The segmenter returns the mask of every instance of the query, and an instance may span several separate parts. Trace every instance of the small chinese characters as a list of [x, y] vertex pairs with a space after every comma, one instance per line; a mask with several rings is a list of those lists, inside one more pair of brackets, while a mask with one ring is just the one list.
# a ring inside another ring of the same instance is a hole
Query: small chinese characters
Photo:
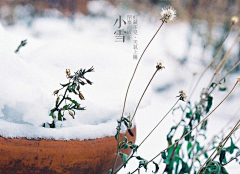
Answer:
[[115, 21], [114, 25], [113, 26], [117, 27], [114, 33], [115, 37], [115, 42], [123, 42], [123, 43], [127, 40], [132, 40], [133, 42], [133, 59], [138, 59], [138, 42], [137, 38], [138, 32], [138, 22], [137, 15], [127, 15], [127, 19], [125, 20], [123, 19], [121, 15], [119, 15], [119, 16]]

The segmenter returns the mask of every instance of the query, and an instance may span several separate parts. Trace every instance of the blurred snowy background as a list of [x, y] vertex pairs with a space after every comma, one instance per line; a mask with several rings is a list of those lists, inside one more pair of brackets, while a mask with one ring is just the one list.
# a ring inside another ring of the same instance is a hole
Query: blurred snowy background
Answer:
[[[117, 42], [114, 33], [116, 29], [115, 23], [120, 14], [123, 20], [127, 21], [127, 15], [136, 15], [138, 20], [137, 33], [138, 58], [149, 41], [161, 23], [159, 19], [159, 12], [165, 5], [172, 5], [177, 11], [177, 18], [175, 22], [165, 24], [151, 44], [142, 60], [132, 84], [127, 101], [126, 115], [133, 112], [142, 93], [153, 73], [157, 62], [161, 60], [166, 68], [157, 74], [144, 97], [136, 116], [137, 132], [137, 144], [142, 141], [154, 126], [173, 105], [180, 90], [184, 90], [189, 93], [202, 71], [211, 60], [214, 53], [229, 30], [230, 19], [233, 15], [239, 16], [240, 2], [235, 0], [210, 2], [189, 0], [173, 1], [150, 0], [146, 1], [90, 1], [86, 0], [80, 1], [74, 0], [14, 1], [0, 0], [0, 91], [0, 135], [10, 137], [22, 136], [33, 137], [44, 137], [62, 139], [80, 138], [79, 139], [102, 137], [115, 134], [116, 121], [120, 116], [127, 86], [137, 61], [133, 59], [134, 47], [133, 39], [127, 39], [123, 42]], [[86, 100], [81, 102], [82, 106], [86, 106], [86, 111], [78, 112], [75, 120], [69, 118], [62, 128], [54, 131], [40, 127], [43, 122], [50, 121], [49, 112], [54, 105], [55, 97], [51, 95], [53, 91], [60, 88], [59, 83], [66, 83], [65, 69], [70, 69], [72, 73], [82, 68], [89, 68], [94, 65], [95, 72], [86, 76], [95, 83], [91, 86], [83, 86], [82, 91]], [[226, 102], [215, 112], [209, 120], [207, 134], [208, 140], [214, 135], [218, 133], [232, 117], [240, 114], [239, 85]], [[138, 155], [150, 159], [167, 146], [166, 136], [170, 129], [180, 118], [181, 113], [175, 112], [175, 115], [169, 115], [159, 128], [155, 131], [138, 151]], [[221, 92], [216, 90], [213, 94], [214, 98], [213, 108], [225, 97], [239, 76], [240, 66], [226, 79], [227, 91]], [[214, 71], [210, 69], [198, 87], [192, 99], [193, 104], [199, 100], [200, 91], [207, 85]], [[231, 53], [230, 59], [224, 72], [232, 68], [239, 61], [240, 48], [238, 44]], [[231, 45], [239, 27], [239, 23], [233, 29], [223, 48], [218, 59], [223, 56]], [[230, 174], [238, 174], [240, 170], [238, 163], [233, 162], [226, 167]], [[132, 161], [121, 173], [126, 173], [133, 170], [138, 165], [138, 161]], [[27, 39], [27, 45], [21, 48], [18, 53], [14, 53], [21, 41]], [[239, 132], [232, 139], [239, 140]], [[153, 166], [149, 168], [148, 173], [152, 173]], [[180, 137], [182, 132], [180, 130], [176, 137]], [[65, 131], [65, 127], [69, 127], [68, 131]], [[164, 169], [162, 164], [161, 172]]]

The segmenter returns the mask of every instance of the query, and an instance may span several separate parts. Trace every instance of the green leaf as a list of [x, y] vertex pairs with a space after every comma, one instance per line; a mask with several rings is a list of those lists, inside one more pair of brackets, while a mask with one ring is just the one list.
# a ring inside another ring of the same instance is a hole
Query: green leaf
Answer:
[[181, 106], [174, 108], [172, 111], [173, 116], [174, 115], [174, 111], [180, 108], [183, 113], [184, 111], [184, 110], [182, 106], [180, 105]]
[[203, 147], [200, 147], [200, 145], [198, 141], [196, 141], [196, 146], [197, 152], [204, 150], [203, 149]]
[[164, 161], [165, 159], [166, 161], [167, 155], [166, 157], [166, 153], [167, 152], [163, 151], [162, 150], [161, 155]]
[[206, 113], [208, 113], [209, 112], [212, 105], [213, 99], [213, 97], [209, 95], [208, 98], [207, 106], [206, 109]]
[[206, 151], [204, 154], [205, 158], [208, 158], [208, 155]]
[[136, 152], [138, 147], [138, 145], [134, 144], [129, 147], [134, 150], [132, 151], [135, 152]]
[[220, 153], [219, 161], [221, 165], [222, 164], [224, 157], [225, 159], [226, 150], [224, 149], [222, 149]]
[[221, 170], [221, 174], [228, 174], [228, 173], [224, 167], [222, 165]]
[[118, 134], [118, 130], [115, 136], [115, 138], [118, 142], [119, 137]]
[[215, 174], [221, 174], [221, 167], [220, 163], [216, 162], [215, 163], [216, 167], [216, 171]]
[[192, 109], [190, 107], [190, 111], [187, 113], [186, 114], [186, 118], [191, 118], [192, 114]]
[[144, 159], [140, 161], [139, 162], [139, 168], [141, 168], [143, 166], [147, 172], [147, 169], [148, 161]]
[[192, 151], [192, 146], [191, 142], [188, 142], [187, 147], [188, 157], [190, 158]]
[[130, 146], [128, 144], [124, 144], [120, 149], [126, 149]]
[[188, 142], [187, 147], [187, 151], [189, 151], [189, 150], [192, 146], [191, 142]]
[[67, 110], [69, 106], [69, 105], [66, 105], [62, 107], [64, 108], [62, 109]]
[[124, 168], [126, 165], [125, 163], [127, 162], [128, 155], [121, 152], [119, 152], [119, 156], [120, 155], [122, 160], [124, 164]]
[[139, 156], [134, 156], [137, 158], [135, 159], [141, 160], [145, 160], [143, 158]]
[[132, 129], [128, 129], [128, 133], [133, 137], [134, 137], [134, 135], [131, 130]]
[[219, 86], [219, 91], [226, 91], [227, 87], [225, 85], [223, 86]]
[[53, 109], [52, 111], [51, 109], [49, 116], [53, 117], [54, 113]]
[[232, 138], [230, 136], [231, 142], [231, 143], [229, 151], [231, 155], [234, 151], [234, 149], [238, 149], [238, 147], [234, 145]]
[[66, 84], [59, 84], [64, 87], [65, 87], [69, 85], [70, 83], [70, 82]]
[[62, 121], [62, 116], [61, 111], [58, 111], [58, 120], [61, 121]]
[[189, 168], [187, 163], [185, 163], [181, 158], [182, 167], [180, 171], [180, 174], [182, 173], [182, 174], [186, 173], [190, 173], [190, 168]]
[[152, 161], [155, 166], [155, 171], [152, 171], [153, 173], [157, 173], [159, 170], [159, 165], [153, 161]]
[[201, 112], [201, 111], [197, 106], [196, 109], [195, 117], [198, 121], [198, 124], [200, 122]]
[[199, 134], [199, 135], [204, 137], [205, 140], [207, 138], [205, 134]]

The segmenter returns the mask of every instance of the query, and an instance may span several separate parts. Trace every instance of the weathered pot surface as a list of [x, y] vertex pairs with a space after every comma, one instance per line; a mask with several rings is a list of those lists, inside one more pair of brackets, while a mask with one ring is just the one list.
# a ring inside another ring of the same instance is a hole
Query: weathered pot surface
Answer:
[[[76, 140], [65, 141], [61, 140], [30, 139], [23, 138], [19, 139], [17, 138], [11, 139], [0, 137], [0, 174], [24, 174], [29, 173], [40, 174], [44, 173], [45, 174], [51, 173], [52, 174], [62, 174], [60, 173], [69, 174], [107, 174], [108, 170], [112, 167], [116, 151], [116, 141], [113, 135], [112, 137], [96, 138], [98, 139], [80, 141]], [[136, 137], [136, 126], [132, 130], [135, 136], [131, 138], [129, 134], [127, 134], [128, 138], [134, 142]], [[121, 160], [119, 155], [117, 162], [117, 169], [122, 164]], [[131, 153], [131, 149], [126, 149], [123, 153], [129, 154]]]

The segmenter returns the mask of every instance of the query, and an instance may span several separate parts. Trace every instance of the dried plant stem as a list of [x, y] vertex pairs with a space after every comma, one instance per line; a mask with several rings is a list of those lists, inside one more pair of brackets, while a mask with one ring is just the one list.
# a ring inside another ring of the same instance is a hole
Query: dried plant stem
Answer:
[[133, 115], [131, 119], [131, 123], [132, 122], [135, 116], [139, 106], [141, 102], [143, 97], [147, 90], [149, 86], [156, 74], [159, 70], [160, 69], [156, 69], [150, 80], [147, 85], [142, 95], [141, 96], [141, 97], [136, 107]]
[[224, 166], [228, 164], [239, 157], [240, 156], [240, 152], [236, 157], [233, 158], [225, 164], [222, 165]]
[[176, 105], [179, 101], [181, 99], [178, 99], [174, 105], [172, 107], [165, 115], [158, 123], [152, 130], [145, 138], [139, 145], [138, 148], [142, 145], [145, 141], [152, 133], [160, 124], [172, 110]]
[[[121, 117], [120, 121], [123, 117], [126, 105], [126, 102], [128, 94], [129, 89], [131, 85], [132, 81], [134, 77], [139, 64], [144, 54], [151, 43], [159, 31], [162, 27], [165, 22], [164, 20], [163, 20], [160, 26], [156, 32], [147, 45], [144, 50], [139, 59], [135, 68], [132, 76], [128, 85], [127, 90], [125, 96], [123, 107], [122, 114], [121, 113]], [[119, 138], [117, 141], [117, 153], [116, 153], [114, 161], [112, 170], [112, 174], [113, 174], [116, 164], [119, 151]], [[120, 130], [118, 130], [117, 135], [118, 136], [119, 136]], [[121, 128], [121, 121], [119, 127]]]
[[[215, 135], [219, 135], [219, 134], [224, 132], [225, 128], [227, 128], [228, 125], [234, 121], [237, 117], [237, 113], [239, 112], [240, 108], [235, 112], [235, 115], [234, 113], [232, 117], [229, 121], [229, 122], [226, 123], [224, 127], [223, 125], [223, 128]], [[206, 146], [203, 147], [205, 147], [203, 151], [201, 151], [201, 153], [197, 155], [198, 156], [194, 158], [198, 158], [199, 157], [206, 152], [210, 145], [214, 142], [214, 137], [216, 136], [213, 136], [213, 137], [209, 143], [208, 142]], [[235, 145], [237, 143], [236, 141]]]
[[219, 72], [223, 69], [229, 59], [229, 56], [233, 48], [238, 44], [240, 40], [238, 36], [239, 35], [237, 35], [234, 42], [230, 48], [224, 56], [221, 61], [218, 65], [212, 78], [210, 81], [209, 86], [208, 84], [208, 88], [209, 88], [214, 80], [214, 79]]
[[240, 65], [240, 61], [238, 61], [238, 63], [230, 70], [224, 75], [225, 76], [221, 78], [218, 82], [218, 84], [222, 82], [221, 81], [225, 78], [226, 78], [227, 74], [228, 75]]
[[[238, 121], [234, 127], [230, 132], [219, 144], [217, 148], [215, 148], [215, 149], [209, 157], [205, 162], [200, 168], [198, 172], [196, 173], [199, 174], [204, 167], [204, 166], [207, 162], [211, 160], [212, 162], [221, 151], [224, 146], [233, 133], [237, 130], [238, 126], [239, 126], [240, 120], [238, 120]], [[218, 151], [217, 153], [213, 158], [212, 160], [211, 158], [214, 154], [217, 150]]]
[[[141, 148], [140, 147], [152, 133], [160, 124], [172, 110], [176, 105], [179, 101], [180, 100], [179, 98], [176, 102], [171, 108], [159, 122], [154, 128], [145, 138], [139, 145], [137, 149]], [[132, 158], [135, 152], [133, 152], [128, 159], [125, 164]], [[119, 171], [124, 165], [124, 163], [116, 172], [116, 174], [118, 170]]]
[[[194, 130], [203, 122], [208, 119], [208, 118], [221, 104], [228, 98], [235, 88], [237, 86], [238, 82], [239, 81], [237, 81], [231, 90], [225, 97], [212, 111], [202, 120], [193, 128], [184, 135], [178, 140], [174, 143], [163, 150], [159, 153], [153, 158], [149, 161], [147, 162], [149, 163], [156, 159], [156, 158], [162, 154], [160, 153], [164, 151], [167, 150], [173, 146], [174, 146], [178, 143], [184, 138], [188, 135]], [[136, 173], [134, 172], [136, 171], [132, 172], [132, 173]]]
[[200, 81], [206, 72], [212, 65], [216, 58], [222, 48], [224, 43], [232, 30], [232, 26], [234, 25], [231, 25], [229, 31], [221, 44], [214, 56], [212, 60], [204, 70], [200, 76], [193, 89], [188, 99], [189, 102], [198, 85]]
[[140, 57], [134, 70], [133, 74], [129, 83], [128, 86], [125, 96], [123, 108], [122, 112], [122, 116], [120, 117], [124, 117], [123, 116], [125, 109], [127, 97], [129, 89], [131, 85], [132, 81], [134, 77], [139, 64], [144, 54], [151, 43], [163, 25], [164, 24], [164, 20], [154, 35], [151, 39], [149, 43], [148, 43]]
[[213, 57], [212, 61], [211, 61], [201, 74], [196, 83], [194, 86], [194, 87], [188, 98], [187, 103], [186, 101], [186, 105], [183, 111], [183, 116], [185, 112], [186, 111], [188, 102], [190, 101], [192, 96], [194, 93], [199, 83], [206, 72], [212, 65], [214, 62], [217, 56], [222, 48], [224, 43], [228, 37], [232, 30], [233, 26], [232, 23], [229, 30], [229, 31], [225, 37], [217, 51]]
[[219, 149], [217, 155], [216, 153], [212, 160], [214, 160], [219, 153], [220, 153], [222, 149], [225, 145], [228, 140], [237, 129], [238, 131], [238, 127], [240, 126], [239, 122], [240, 124], [240, 118], [234, 127], [225, 139], [225, 142], [222, 143], [222, 147]]

